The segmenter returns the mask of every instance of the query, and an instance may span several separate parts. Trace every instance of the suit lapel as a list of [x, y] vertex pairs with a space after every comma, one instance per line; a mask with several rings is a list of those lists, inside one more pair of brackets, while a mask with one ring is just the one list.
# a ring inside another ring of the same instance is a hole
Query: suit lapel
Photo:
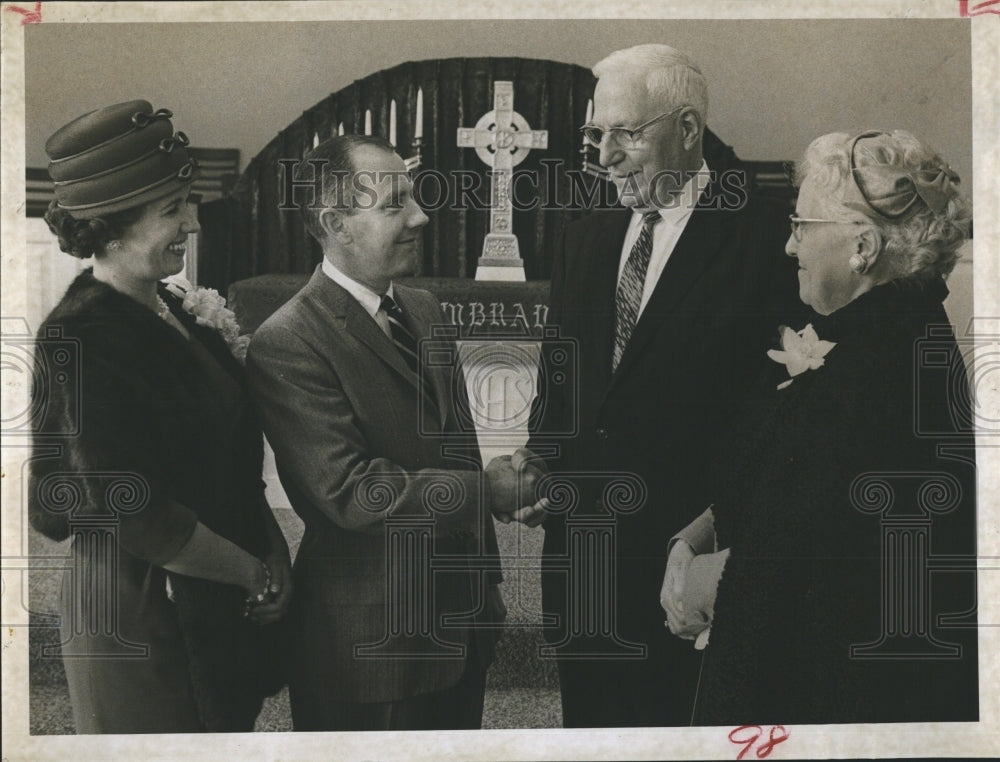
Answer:
[[[425, 309], [423, 300], [417, 299], [411, 289], [395, 284], [393, 291], [395, 299], [407, 321], [407, 326], [418, 342], [418, 356], [423, 354], [420, 345], [421, 340], [432, 338], [431, 333], [434, 323], [440, 319], [440, 314]], [[448, 409], [447, 397], [450, 386], [443, 370], [435, 367], [423, 366], [423, 380], [430, 387], [425, 397], [436, 404], [439, 413]]]
[[585, 265], [588, 280], [591, 285], [581, 306], [589, 315], [583, 320], [591, 322], [591, 328], [583, 334], [593, 336], [598, 351], [584, 354], [598, 359], [599, 366], [583, 370], [589, 377], [599, 381], [601, 389], [606, 387], [611, 377], [611, 363], [614, 333], [615, 299], [622, 246], [631, 217], [631, 210], [623, 208], [608, 213], [603, 221], [598, 221], [593, 238], [584, 244], [589, 248], [591, 258]]
[[[641, 358], [643, 347], [691, 289], [702, 274], [720, 251], [720, 244], [726, 232], [726, 226], [722, 224], [726, 214], [697, 207], [693, 212], [665, 266], [654, 290], [634, 329], [618, 367], [612, 378], [609, 390], [615, 386], [617, 381]], [[711, 198], [710, 193], [706, 192], [705, 198]]]
[[348, 292], [323, 273], [321, 267], [317, 268], [306, 287], [309, 296], [334, 318], [332, 322], [335, 326], [342, 325], [345, 330], [362, 343], [381, 360], [416, 388], [417, 380], [392, 342], [375, 321]]

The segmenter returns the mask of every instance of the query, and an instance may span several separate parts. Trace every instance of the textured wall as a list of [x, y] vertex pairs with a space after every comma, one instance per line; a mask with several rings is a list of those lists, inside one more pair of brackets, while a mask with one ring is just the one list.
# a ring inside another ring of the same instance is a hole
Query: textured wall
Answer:
[[44, 139], [64, 122], [89, 109], [139, 96], [176, 110], [178, 124], [198, 146], [239, 148], [244, 165], [275, 133], [323, 97], [365, 75], [406, 61], [457, 56], [507, 56], [540, 57], [589, 66], [612, 50], [643, 42], [665, 42], [689, 53], [700, 62], [710, 82], [710, 126], [744, 158], [766, 160], [795, 158], [813, 137], [833, 129], [908, 128], [939, 149], [963, 177], [971, 178], [970, 25], [956, 20], [717, 21], [497, 21], [162, 24], [44, 24], [26, 28], [26, 149], [28, 166], [45, 166]]

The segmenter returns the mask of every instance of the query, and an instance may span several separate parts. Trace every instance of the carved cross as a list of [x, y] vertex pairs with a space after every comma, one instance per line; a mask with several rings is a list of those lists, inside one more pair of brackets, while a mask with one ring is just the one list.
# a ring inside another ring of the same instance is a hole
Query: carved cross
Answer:
[[474, 128], [459, 128], [457, 138], [458, 147], [475, 148], [480, 159], [492, 168], [490, 230], [486, 237], [476, 276], [476, 280], [525, 280], [517, 239], [512, 230], [512, 207], [509, 193], [512, 169], [526, 158], [531, 149], [547, 149], [547, 130], [531, 130], [523, 116], [513, 110], [513, 82], [497, 80], [494, 84], [494, 109], [481, 117]]

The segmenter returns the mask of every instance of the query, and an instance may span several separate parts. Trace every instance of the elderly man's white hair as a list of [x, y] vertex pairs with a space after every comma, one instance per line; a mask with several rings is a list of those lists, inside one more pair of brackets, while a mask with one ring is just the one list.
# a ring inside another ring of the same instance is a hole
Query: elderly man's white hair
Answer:
[[699, 113], [703, 126], [707, 118], [708, 99], [706, 82], [696, 62], [685, 54], [669, 46], [660, 44], [644, 44], [613, 52], [595, 65], [592, 69], [593, 74], [598, 78], [613, 74], [618, 74], [644, 77], [647, 90], [651, 98], [662, 103], [664, 109], [682, 105], [691, 105]]

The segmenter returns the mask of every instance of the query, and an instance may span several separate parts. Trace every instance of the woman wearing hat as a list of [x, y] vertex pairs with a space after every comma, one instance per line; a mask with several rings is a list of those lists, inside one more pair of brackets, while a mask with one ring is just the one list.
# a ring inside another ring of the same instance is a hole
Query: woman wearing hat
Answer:
[[45, 216], [64, 253], [94, 261], [72, 284], [39, 332], [34, 395], [42, 419], [35, 433], [29, 500], [31, 524], [54, 540], [72, 536], [72, 566], [64, 574], [61, 606], [62, 651], [78, 733], [252, 731], [263, 698], [281, 687], [279, 627], [291, 593], [288, 547], [266, 502], [261, 479], [262, 438], [248, 402], [242, 367], [230, 349], [237, 344], [235, 322], [214, 292], [165, 286], [161, 281], [182, 271], [187, 235], [200, 229], [189, 191], [197, 169], [183, 133], [173, 131], [170, 112], [138, 99], [85, 114], [57, 131], [46, 144], [56, 196]]
[[[978, 717], [975, 625], [947, 615], [975, 611], [975, 575], [953, 573], [975, 554], [974, 449], [965, 368], [942, 304], [948, 292], [943, 279], [953, 270], [970, 218], [955, 175], [940, 157], [907, 132], [826, 135], [811, 143], [796, 171], [800, 190], [786, 251], [799, 260], [800, 298], [818, 314], [808, 325], [781, 329], [781, 346], [769, 351], [769, 367], [719, 460], [715, 504], [673, 539], [661, 596], [670, 630], [706, 649], [693, 720], [699, 725], [974, 720]], [[950, 573], [929, 575], [931, 563], [959, 559]]]

